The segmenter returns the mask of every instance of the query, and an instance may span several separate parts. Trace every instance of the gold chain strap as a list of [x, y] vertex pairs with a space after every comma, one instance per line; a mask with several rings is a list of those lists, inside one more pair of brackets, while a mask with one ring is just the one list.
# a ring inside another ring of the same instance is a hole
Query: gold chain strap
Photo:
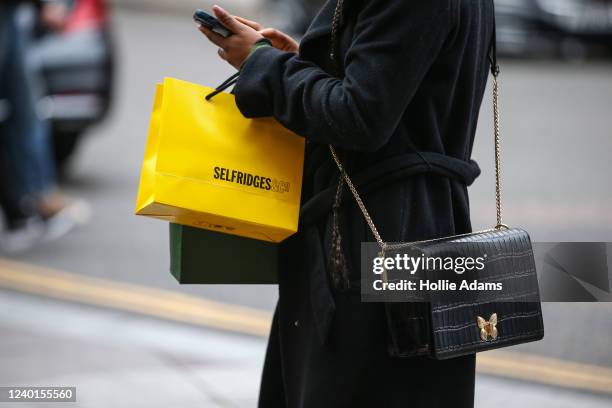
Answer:
[[[499, 85], [498, 78], [499, 72], [493, 72], [493, 105], [494, 127], [495, 161], [495, 174], [496, 216], [497, 224], [495, 229], [508, 228], [502, 221], [501, 184], [501, 160], [500, 147], [501, 143], [500, 128], [499, 89]], [[338, 156], [334, 147], [330, 144], [329, 149], [333, 159], [344, 181], [349, 188], [372, 233], [381, 249], [382, 255], [388, 250], [394, 250], [403, 248], [408, 244], [404, 243], [392, 245], [384, 242], [373, 221], [368, 211], [350, 177], [345, 170]]]
[[336, 71], [339, 71], [339, 65], [337, 57], [338, 47], [338, 33], [343, 16], [344, 0], [337, 0], [332, 20], [332, 26], [330, 43], [331, 45], [330, 54], [330, 58], [333, 64]]
[[502, 216], [501, 187], [501, 161], [500, 146], [501, 142], [500, 129], [499, 89], [499, 85], [498, 78], [499, 72], [495, 71], [493, 74], [493, 105], [494, 127], [495, 164], [495, 183], [496, 205], [496, 229], [509, 228], [503, 223]]
[[345, 182], [349, 188], [363, 215], [371, 231], [379, 245], [384, 249], [386, 247], [386, 243], [382, 239], [371, 217], [350, 177], [346, 172], [333, 146], [330, 143], [329, 148], [332, 156]]

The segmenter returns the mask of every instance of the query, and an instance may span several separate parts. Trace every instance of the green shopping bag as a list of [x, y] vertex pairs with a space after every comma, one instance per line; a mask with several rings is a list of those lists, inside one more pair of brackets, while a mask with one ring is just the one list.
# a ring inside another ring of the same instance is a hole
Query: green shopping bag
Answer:
[[170, 223], [170, 234], [171, 274], [182, 284], [276, 284], [278, 280], [277, 245], [273, 243], [262, 241], [186, 226]]

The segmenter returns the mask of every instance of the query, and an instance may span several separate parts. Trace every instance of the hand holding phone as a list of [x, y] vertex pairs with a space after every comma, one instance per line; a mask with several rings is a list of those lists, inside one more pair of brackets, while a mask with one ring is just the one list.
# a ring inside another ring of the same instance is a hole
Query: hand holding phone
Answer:
[[236, 69], [240, 69], [250, 54], [255, 44], [260, 40], [264, 38], [257, 30], [242, 21], [217, 5], [212, 8], [213, 16], [201, 10], [197, 10], [194, 16], [195, 21], [200, 23], [199, 30], [213, 44], [218, 47], [218, 55]]
[[196, 22], [209, 29], [215, 33], [220, 35], [225, 38], [227, 38], [233, 34], [231, 31], [222, 24], [215, 17], [204, 11], [200, 9], [197, 9], [194, 14], [193, 17]]

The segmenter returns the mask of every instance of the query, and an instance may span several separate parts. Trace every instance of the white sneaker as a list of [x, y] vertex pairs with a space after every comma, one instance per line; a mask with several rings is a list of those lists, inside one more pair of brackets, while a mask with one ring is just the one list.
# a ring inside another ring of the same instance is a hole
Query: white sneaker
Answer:
[[53, 216], [45, 220], [45, 227], [43, 237], [43, 241], [48, 242], [61, 238], [74, 229], [88, 223], [91, 217], [91, 207], [86, 201], [78, 200], [70, 203], [62, 210]]
[[11, 231], [7, 231], [0, 235], [0, 253], [11, 254], [16, 254], [25, 252], [31, 249], [40, 243], [54, 241], [64, 236], [77, 227], [85, 224], [91, 219], [91, 209], [88, 203], [84, 201], [74, 201], [69, 204], [62, 210], [53, 216], [45, 220], [38, 217], [29, 219], [22, 227]]
[[14, 254], [24, 252], [32, 248], [43, 240], [46, 228], [44, 221], [38, 218], [32, 218], [25, 222], [23, 226], [17, 229], [4, 232], [0, 237], [0, 251], [9, 254]]

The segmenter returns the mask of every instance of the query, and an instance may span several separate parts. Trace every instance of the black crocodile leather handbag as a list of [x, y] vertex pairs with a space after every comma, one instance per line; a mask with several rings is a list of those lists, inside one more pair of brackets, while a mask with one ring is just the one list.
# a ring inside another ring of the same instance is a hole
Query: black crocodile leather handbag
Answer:
[[[533, 251], [528, 233], [523, 230], [504, 226], [490, 230], [417, 243], [409, 243], [411, 250], [429, 259], [474, 258], [487, 254], [482, 271], [470, 271], [469, 282], [492, 283], [503, 283], [504, 290], [497, 292], [480, 291], [470, 295], [458, 295], [452, 292], [432, 291], [427, 293], [425, 308], [428, 312], [424, 324], [425, 337], [419, 354], [427, 354], [439, 360], [539, 340], [544, 336], [543, 323]], [[434, 283], [450, 275], [434, 269], [422, 271], [434, 277]], [[455, 281], [458, 287], [465, 276], [451, 273], [447, 282]], [[394, 248], [384, 248], [391, 253]]]
[[[425, 257], [455, 258], [462, 257], [476, 258], [486, 254], [485, 267], [482, 271], [474, 271], [471, 278], [479, 282], [504, 282], [504, 292], [498, 295], [478, 296], [459, 299], [448, 292], [429, 291], [427, 301], [426, 337], [419, 348], [403, 355], [428, 355], [437, 359], [445, 359], [492, 349], [510, 346], [542, 339], [544, 334], [543, 322], [535, 264], [531, 241], [528, 233], [523, 230], [506, 226], [502, 221], [500, 175], [500, 147], [498, 66], [496, 58], [494, 37], [490, 56], [493, 79], [494, 130], [495, 152], [497, 227], [490, 230], [422, 242], [391, 244], [383, 241], [356, 189], [338, 157], [333, 146], [329, 146], [331, 154], [342, 176], [338, 188], [347, 184], [383, 254], [409, 247]], [[423, 271], [435, 275], [436, 271]]]

